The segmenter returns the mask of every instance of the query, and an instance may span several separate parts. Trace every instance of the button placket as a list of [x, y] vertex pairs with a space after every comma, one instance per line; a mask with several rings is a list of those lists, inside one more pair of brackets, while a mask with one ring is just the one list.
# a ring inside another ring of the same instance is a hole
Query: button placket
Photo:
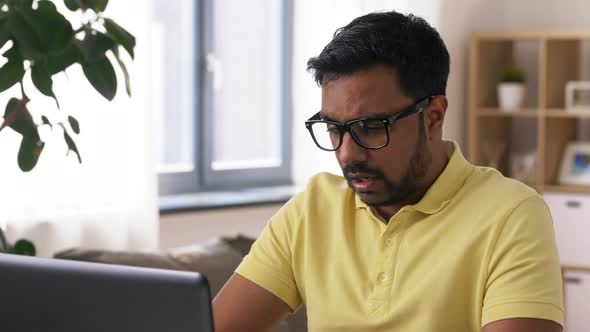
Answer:
[[[392, 288], [395, 277], [397, 259], [401, 241], [408, 225], [406, 219], [401, 219], [398, 214], [392, 222], [396, 222], [396, 225], [389, 225], [388, 229], [382, 236], [380, 246], [382, 255], [375, 270], [376, 273], [373, 280], [375, 286], [373, 290], [373, 293], [370, 298], [375, 301], [383, 302], [386, 306], [390, 299], [390, 289]], [[405, 212], [403, 216], [407, 216]]]

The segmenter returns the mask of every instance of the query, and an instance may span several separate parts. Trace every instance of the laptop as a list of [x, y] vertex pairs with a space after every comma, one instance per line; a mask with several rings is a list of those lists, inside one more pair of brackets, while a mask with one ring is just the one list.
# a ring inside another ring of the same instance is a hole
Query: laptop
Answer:
[[124, 266], [2, 254], [0, 254], [0, 330], [5, 331], [34, 332], [42, 331], [55, 332], [213, 332], [213, 326], [210, 291], [205, 277], [197, 273]]

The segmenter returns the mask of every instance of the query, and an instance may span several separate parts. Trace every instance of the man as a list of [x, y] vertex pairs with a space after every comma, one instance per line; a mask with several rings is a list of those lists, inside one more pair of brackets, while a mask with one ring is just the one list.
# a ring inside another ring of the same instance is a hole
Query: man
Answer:
[[322, 89], [322, 110], [307, 121], [306, 126], [318, 147], [335, 153], [345, 178], [323, 173], [312, 178], [304, 192], [294, 197], [272, 218], [247, 256], [215, 300], [213, 310], [217, 331], [265, 331], [305, 304], [307, 310], [309, 331], [412, 331], [558, 332], [563, 324], [563, 311], [560, 268], [549, 211], [542, 198], [533, 190], [491, 169], [473, 166], [465, 160], [457, 144], [442, 140], [443, 121], [447, 107], [445, 94], [449, 65], [449, 54], [438, 33], [422, 19], [393, 12], [363, 15], [338, 31], [318, 57], [309, 60], [308, 65]]

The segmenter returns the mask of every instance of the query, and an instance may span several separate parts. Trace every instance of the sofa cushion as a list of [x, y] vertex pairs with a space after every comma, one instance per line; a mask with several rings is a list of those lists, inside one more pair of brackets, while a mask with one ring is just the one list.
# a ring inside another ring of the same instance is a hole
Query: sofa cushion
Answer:
[[243, 258], [241, 251], [234, 249], [230, 243], [238, 243], [241, 249], [247, 244], [249, 239], [241, 238], [229, 239], [223, 238], [209, 242], [203, 245], [194, 245], [155, 252], [147, 252], [116, 250], [106, 250], [75, 248], [62, 251], [55, 254], [54, 258], [123, 265], [198, 272], [206, 276], [210, 285], [212, 296], [215, 296], [232, 274]]
[[[199, 272], [207, 277], [211, 290], [212, 298], [218, 293], [248, 252], [255, 240], [239, 235], [235, 237], [224, 237], [199, 245], [193, 245], [159, 251], [146, 252], [134, 251], [75, 248], [64, 250], [55, 254], [54, 258], [111, 264]], [[307, 331], [305, 310], [300, 310], [275, 328], [272, 332], [300, 332]]]

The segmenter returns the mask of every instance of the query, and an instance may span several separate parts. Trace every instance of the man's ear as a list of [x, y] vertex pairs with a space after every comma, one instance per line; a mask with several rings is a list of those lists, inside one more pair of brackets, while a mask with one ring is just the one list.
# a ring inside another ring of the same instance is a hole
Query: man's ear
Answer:
[[429, 140], [442, 138], [442, 131], [445, 114], [447, 109], [448, 103], [446, 96], [434, 96], [427, 107], [424, 111], [424, 124], [426, 131], [427, 136]]

